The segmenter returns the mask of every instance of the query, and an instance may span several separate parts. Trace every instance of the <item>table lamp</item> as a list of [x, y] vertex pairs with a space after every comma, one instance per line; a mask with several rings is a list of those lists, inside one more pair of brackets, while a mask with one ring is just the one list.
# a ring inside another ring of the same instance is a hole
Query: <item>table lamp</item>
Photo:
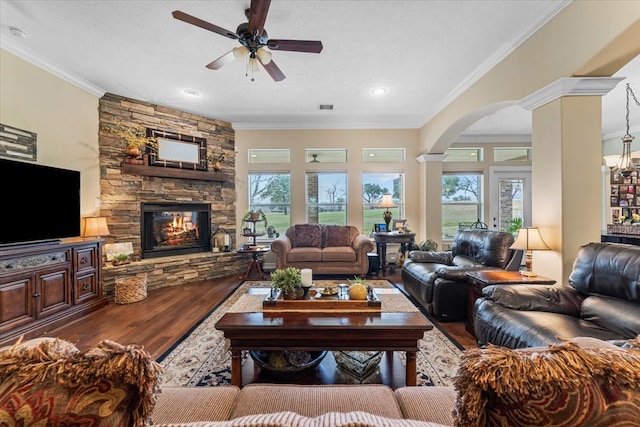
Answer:
[[386, 210], [383, 214], [383, 218], [386, 224], [387, 231], [390, 231], [390, 222], [392, 218], [392, 213], [388, 209], [395, 207], [395, 203], [393, 201], [391, 194], [384, 194], [380, 206], [382, 208], [386, 208]]
[[82, 218], [81, 231], [81, 237], [98, 237], [102, 236], [111, 235], [107, 225], [106, 217], [86, 217]]
[[519, 231], [516, 239], [509, 249], [522, 250], [526, 250], [526, 255], [525, 262], [526, 270], [520, 273], [524, 276], [530, 277], [534, 277], [537, 275], [532, 272], [532, 250], [551, 250], [549, 248], [542, 238], [537, 227], [522, 227]]

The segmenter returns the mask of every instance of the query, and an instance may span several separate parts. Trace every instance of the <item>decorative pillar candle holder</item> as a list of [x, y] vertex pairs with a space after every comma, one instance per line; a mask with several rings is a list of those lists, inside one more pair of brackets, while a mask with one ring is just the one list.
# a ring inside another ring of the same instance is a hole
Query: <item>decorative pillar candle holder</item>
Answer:
[[301, 269], [301, 284], [304, 291], [303, 298], [304, 299], [309, 299], [308, 294], [309, 290], [312, 286], [313, 282], [312, 281], [312, 270], [310, 269]]
[[304, 287], [308, 288], [312, 286], [312, 269], [304, 268], [306, 269], [301, 269], [301, 279], [302, 287]]

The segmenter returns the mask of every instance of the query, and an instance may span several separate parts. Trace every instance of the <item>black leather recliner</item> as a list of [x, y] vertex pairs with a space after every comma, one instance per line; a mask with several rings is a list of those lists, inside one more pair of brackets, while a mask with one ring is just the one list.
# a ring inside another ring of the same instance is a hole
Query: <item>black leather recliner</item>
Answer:
[[493, 344], [510, 348], [539, 347], [574, 337], [590, 337], [612, 341], [633, 339], [640, 334], [640, 247], [631, 245], [599, 242], [585, 245], [581, 247], [574, 262], [567, 285], [494, 285], [483, 288], [483, 297], [477, 300], [474, 306], [475, 316], [475, 333], [479, 345]]
[[450, 251], [411, 251], [402, 268], [402, 274], [405, 290], [432, 315], [437, 319], [443, 321], [459, 321], [466, 318], [467, 312], [468, 279], [465, 274], [470, 271], [499, 269], [518, 270], [523, 252], [509, 249], [515, 238], [511, 233], [482, 229], [469, 229], [457, 231]]

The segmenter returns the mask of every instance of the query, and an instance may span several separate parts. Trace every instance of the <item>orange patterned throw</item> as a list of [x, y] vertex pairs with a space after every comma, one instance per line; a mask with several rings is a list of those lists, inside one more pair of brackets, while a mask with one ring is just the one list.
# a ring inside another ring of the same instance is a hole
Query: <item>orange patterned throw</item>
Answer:
[[148, 425], [159, 389], [158, 382], [161, 367], [139, 346], [123, 346], [111, 341], [103, 341], [97, 347], [84, 352], [79, 351], [73, 344], [57, 339], [46, 339], [34, 344], [30, 342], [23, 344], [18, 343], [0, 352], [0, 424], [14, 426], [85, 426], [89, 427], [108, 426], [128, 426], [139, 427]]
[[[551, 426], [577, 427], [634, 426], [640, 419], [640, 351], [631, 345], [625, 350], [610, 345], [599, 347], [581, 347], [577, 339], [543, 348], [533, 348], [514, 350], [491, 345], [484, 349], [469, 349], [464, 354], [454, 383], [458, 394], [454, 416], [458, 427], [503, 426]], [[634, 340], [637, 347], [640, 337]]]

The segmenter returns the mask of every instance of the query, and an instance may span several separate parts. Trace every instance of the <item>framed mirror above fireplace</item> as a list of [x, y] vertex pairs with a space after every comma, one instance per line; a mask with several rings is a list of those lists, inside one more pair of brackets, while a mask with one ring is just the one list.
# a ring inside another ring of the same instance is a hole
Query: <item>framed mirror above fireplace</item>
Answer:
[[149, 153], [149, 165], [154, 166], [207, 171], [207, 142], [205, 138], [186, 135], [154, 129], [148, 129], [147, 134], [151, 137], [155, 138], [157, 142], [157, 150]]

